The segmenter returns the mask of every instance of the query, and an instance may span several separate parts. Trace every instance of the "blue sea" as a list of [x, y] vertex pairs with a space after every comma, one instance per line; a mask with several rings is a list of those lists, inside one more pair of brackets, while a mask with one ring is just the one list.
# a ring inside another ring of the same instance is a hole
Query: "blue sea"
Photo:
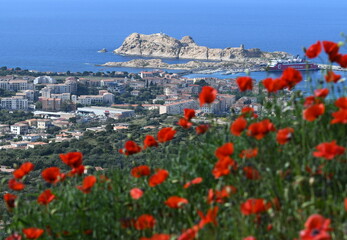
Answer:
[[[96, 67], [95, 64], [101, 64], [110, 61], [127, 61], [134, 58], [114, 55], [111, 51], [118, 48], [129, 34], [136, 32], [147, 34], [162, 32], [179, 39], [189, 34], [200, 45], [217, 48], [234, 47], [244, 44], [246, 48], [259, 48], [265, 51], [286, 51], [294, 55], [298, 54], [303, 55], [303, 47], [310, 45], [318, 40], [326, 40], [339, 41], [344, 40], [340, 33], [347, 32], [347, 0], [332, 0], [328, 1], [318, 0], [209, 0], [67, 0], [0, 0], [0, 66], [4, 66], [43, 71], [115, 71], [122, 70], [136, 73], [142, 69], [112, 68]], [[165, 62], [186, 62], [186, 60], [166, 59]], [[108, 49], [109, 53], [97, 53], [102, 48]], [[212, 76], [224, 77], [218, 73]], [[254, 74], [259, 77], [265, 74]], [[345, 47], [343, 51], [347, 52]]]

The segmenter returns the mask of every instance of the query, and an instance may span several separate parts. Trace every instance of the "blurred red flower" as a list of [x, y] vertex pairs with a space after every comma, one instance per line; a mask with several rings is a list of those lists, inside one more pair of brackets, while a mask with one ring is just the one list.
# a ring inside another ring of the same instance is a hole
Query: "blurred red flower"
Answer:
[[262, 82], [264, 86], [267, 90], [269, 92], [278, 92], [276, 91], [281, 90], [286, 87], [286, 82], [284, 81], [280, 78], [274, 79], [270, 78], [267, 78], [262, 81]]
[[20, 179], [22, 178], [34, 169], [34, 164], [33, 164], [30, 162], [26, 162], [22, 164], [19, 169], [15, 170], [13, 173], [13, 174], [16, 179]]
[[190, 122], [185, 118], [181, 118], [181, 120], [180, 118], [177, 124], [181, 126], [182, 128], [186, 129], [190, 128], [193, 124]]
[[165, 142], [169, 141], [173, 139], [176, 133], [177, 132], [170, 127], [166, 127], [168, 128], [163, 128], [159, 131], [157, 135], [158, 141], [162, 143]]
[[150, 187], [154, 187], [162, 183], [168, 178], [169, 174], [170, 173], [166, 170], [162, 169], [158, 169], [156, 173], [152, 175], [149, 179], [149, 185]]
[[247, 159], [255, 157], [258, 155], [258, 148], [253, 148], [255, 149], [248, 149], [242, 150], [240, 154], [239, 155], [240, 158], [247, 158]]
[[78, 168], [81, 164], [82, 166], [82, 162], [83, 154], [80, 152], [70, 152], [66, 154], [59, 154], [60, 158], [64, 163], [72, 168]]
[[330, 123], [333, 124], [339, 123], [343, 124], [347, 124], [347, 109], [342, 109], [336, 112], [332, 113], [333, 118]]
[[43, 170], [41, 174], [43, 179], [48, 182], [54, 184], [52, 183], [56, 183], [61, 179], [62, 175], [60, 172], [60, 169], [57, 167], [51, 167], [49, 168], [45, 168], [47, 169]]
[[233, 154], [234, 150], [234, 148], [233, 143], [229, 142], [230, 143], [225, 143], [225, 144], [218, 148], [217, 149], [215, 152], [215, 156], [219, 159], [226, 157], [227, 157]]
[[248, 166], [247, 166], [243, 168], [244, 173], [247, 179], [253, 180], [257, 180], [261, 178], [260, 175], [259, 171], [256, 169], [252, 167]]
[[142, 197], [144, 192], [140, 189], [138, 188], [134, 188], [130, 190], [130, 194], [132, 198], [136, 200], [141, 198]]
[[326, 82], [332, 82], [336, 83], [341, 79], [341, 75], [336, 74], [332, 71], [328, 71], [327, 74], [326, 76], [325, 74], [325, 78]]
[[24, 189], [25, 187], [25, 185], [21, 182], [16, 181], [16, 179], [10, 179], [8, 182], [8, 187], [13, 190], [18, 191], [20, 191]]
[[148, 147], [157, 147], [158, 145], [158, 143], [153, 136], [149, 135], [148, 134], [145, 138], [143, 144], [144, 142], [144, 149], [146, 149]]
[[6, 238], [5, 240], [22, 240], [22, 236], [17, 233], [15, 233], [11, 235]]
[[185, 189], [190, 187], [191, 185], [200, 184], [203, 180], [203, 178], [199, 177], [198, 177], [194, 179], [193, 180], [186, 183], [183, 187], [184, 189], [185, 187]]
[[337, 145], [335, 140], [331, 141], [333, 142], [326, 142], [319, 144], [316, 148], [317, 152], [313, 152], [313, 156], [317, 157], [321, 157], [326, 159], [327, 160], [332, 160], [335, 156], [344, 154], [345, 150], [345, 148], [341, 146]]
[[329, 93], [329, 90], [326, 88], [322, 88], [324, 89], [318, 89], [314, 90], [314, 93], [315, 97], [325, 98]]
[[46, 205], [53, 201], [56, 197], [54, 194], [53, 195], [50, 189], [48, 189], [46, 190], [40, 194], [37, 200], [39, 204]]
[[322, 45], [320, 41], [315, 42], [317, 43], [311, 45], [305, 52], [307, 57], [313, 59], [311, 58], [315, 58], [321, 53], [322, 49]]
[[186, 230], [181, 234], [177, 240], [194, 240], [199, 230], [199, 226], [198, 225], [194, 225], [193, 227]]
[[338, 44], [331, 41], [323, 41], [323, 43], [324, 51], [328, 54], [330, 62], [335, 62], [339, 60], [341, 56], [338, 52], [339, 51], [339, 47]]
[[286, 128], [278, 130], [277, 134], [276, 139], [277, 142], [282, 145], [287, 143], [292, 137], [292, 133], [294, 133], [294, 129], [289, 127], [287, 128]]
[[212, 103], [216, 98], [217, 94], [217, 90], [212, 87], [208, 86], [203, 86], [199, 96], [200, 106], [202, 106], [207, 103], [208, 104]]
[[248, 130], [247, 134], [257, 139], [258, 140], [262, 139], [267, 133], [271, 131], [275, 131], [275, 128], [273, 124], [269, 119], [265, 119], [265, 120], [251, 124], [248, 128]]
[[186, 109], [188, 108], [184, 109], [184, 115], [185, 119], [189, 120], [188, 121], [195, 117], [195, 110], [193, 109]]
[[223, 176], [230, 174], [230, 171], [231, 167], [236, 170], [237, 169], [237, 165], [235, 161], [228, 156], [226, 157], [220, 158], [215, 164], [213, 169], [212, 172], [212, 173], [216, 179], [217, 179]]
[[331, 231], [330, 224], [330, 219], [326, 219], [322, 216], [318, 214], [314, 214], [309, 217], [305, 223], [305, 229], [301, 231], [300, 232], [300, 239], [303, 240], [329, 240], [332, 238], [331, 237], [328, 232]]
[[13, 194], [7, 193], [3, 196], [5, 197], [3, 197], [7, 207], [10, 209], [14, 208], [15, 206], [15, 201], [17, 198], [17, 196]]
[[347, 54], [343, 55], [342, 55], [338, 57], [337, 61], [340, 65], [341, 67], [346, 68], [347, 68]]
[[44, 232], [44, 230], [39, 228], [26, 228], [22, 230], [27, 239], [38, 239]]
[[131, 175], [136, 178], [139, 178], [143, 176], [149, 176], [150, 174], [150, 169], [149, 167], [145, 165], [141, 165], [141, 166], [134, 167], [131, 171]]
[[124, 149], [122, 149], [119, 151], [120, 153], [128, 156], [129, 155], [131, 155], [141, 152], [141, 147], [136, 143], [133, 141], [130, 140], [126, 142], [125, 145]]
[[243, 239], [244, 240], [258, 240], [256, 238], [252, 236], [249, 236]]
[[88, 176], [84, 178], [82, 186], [77, 186], [78, 189], [82, 191], [82, 192], [88, 194], [86, 193], [90, 193], [92, 188], [95, 184], [97, 180], [98, 179], [94, 176]]
[[323, 115], [325, 111], [325, 107], [324, 104], [320, 103], [321, 104], [315, 104], [311, 106], [304, 110], [303, 111], [303, 118], [308, 121], [312, 121], [316, 120], [319, 116]]
[[250, 198], [252, 199], [249, 199], [245, 202], [240, 205], [240, 207], [242, 214], [246, 215], [257, 214], [267, 211], [269, 209], [269, 205], [266, 205], [264, 199], [256, 199]]
[[247, 76], [242, 76], [244, 77], [238, 77], [236, 80], [237, 83], [241, 92], [248, 90], [252, 90], [253, 86], [252, 85], [252, 78]]
[[151, 215], [147, 214], [142, 214], [144, 215], [139, 216], [136, 221], [134, 227], [135, 225], [135, 229], [139, 230], [150, 229], [154, 228], [156, 222], [155, 218]]
[[80, 176], [84, 173], [85, 169], [85, 166], [83, 165], [81, 165], [77, 167], [72, 169], [68, 174], [68, 176], [72, 176], [76, 175], [76, 174]]
[[168, 198], [165, 202], [166, 205], [171, 208], [181, 208], [183, 204], [188, 204], [188, 200], [184, 198], [177, 196], [172, 196]]
[[217, 190], [209, 189], [208, 195], [207, 198], [207, 203], [210, 204], [215, 202], [220, 203], [224, 203], [224, 199], [229, 197], [232, 194], [236, 194], [237, 192], [237, 188], [231, 185], [221, 188], [223, 189], [219, 191]]
[[203, 134], [208, 130], [209, 126], [210, 125], [204, 124], [197, 126], [196, 129], [195, 128], [197, 134]]
[[338, 98], [335, 102], [335, 104], [338, 108], [347, 110], [347, 97], [342, 97]]
[[240, 136], [243, 131], [247, 126], [247, 121], [244, 117], [240, 117], [238, 118], [231, 124], [230, 129], [231, 134], [235, 135], [236, 136]]
[[217, 214], [219, 209], [218, 206], [216, 206], [213, 208], [208, 210], [206, 216], [200, 211], [198, 211], [198, 215], [199, 215], [201, 219], [199, 223], [199, 228], [202, 229], [206, 224], [213, 223], [216, 227], [218, 224], [216, 218], [217, 218]]
[[282, 75], [281, 79], [285, 82], [287, 87], [290, 89], [291, 89], [297, 84], [302, 81], [303, 78], [300, 72], [300, 71], [297, 70], [289, 67], [290, 68], [285, 69]]

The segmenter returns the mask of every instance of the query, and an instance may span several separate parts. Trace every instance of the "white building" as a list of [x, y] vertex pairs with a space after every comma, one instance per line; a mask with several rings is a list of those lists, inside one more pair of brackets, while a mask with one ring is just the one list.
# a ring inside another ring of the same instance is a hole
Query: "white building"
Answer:
[[15, 125], [11, 125], [10, 130], [12, 134], [20, 135], [24, 135], [27, 134], [28, 130], [28, 125], [24, 124], [13, 124]]
[[55, 84], [56, 82], [57, 81], [53, 78], [49, 76], [41, 76], [34, 79], [34, 84]]
[[159, 113], [162, 114], [167, 114], [176, 115], [183, 114], [185, 108], [196, 109], [198, 109], [199, 106], [197, 101], [195, 100], [187, 100], [185, 101], [177, 102], [169, 104], [161, 105], [159, 108]]
[[21, 96], [12, 96], [14, 97], [2, 98], [1, 99], [1, 108], [11, 110], [27, 110], [28, 108], [28, 99], [25, 99]]

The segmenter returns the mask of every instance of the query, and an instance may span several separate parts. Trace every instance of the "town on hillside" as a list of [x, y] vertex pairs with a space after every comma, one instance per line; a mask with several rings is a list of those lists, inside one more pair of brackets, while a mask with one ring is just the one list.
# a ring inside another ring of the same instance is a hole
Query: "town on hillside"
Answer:
[[[199, 118], [225, 116], [231, 113], [237, 114], [245, 107], [251, 107], [257, 112], [261, 111], [262, 105], [258, 97], [260, 90], [254, 79], [254, 87], [252, 91], [247, 93], [240, 93], [237, 86], [235, 79], [199, 78], [188, 78], [175, 73], [170, 73], [160, 70], [144, 71], [137, 74], [133, 73], [121, 72], [116, 77], [91, 74], [78, 76], [74, 74], [68, 75], [63, 73], [59, 74], [37, 73], [33, 76], [20, 74], [13, 74], [0, 77], [0, 98], [1, 115], [9, 115], [10, 119], [4, 117], [0, 123], [0, 149], [25, 149], [34, 148], [54, 142], [68, 141], [81, 138], [85, 131], [105, 131], [111, 129], [118, 131], [127, 129], [129, 119], [137, 118], [147, 114], [151, 111], [161, 115], [181, 115], [185, 108], [195, 109]], [[202, 87], [207, 85], [214, 87], [218, 92], [218, 98], [210, 105], [200, 106], [197, 99]]]

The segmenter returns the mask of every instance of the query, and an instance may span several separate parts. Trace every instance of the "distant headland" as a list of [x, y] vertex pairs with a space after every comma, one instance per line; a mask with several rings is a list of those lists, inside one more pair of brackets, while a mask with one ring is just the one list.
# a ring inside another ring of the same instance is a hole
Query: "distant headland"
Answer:
[[[240, 47], [216, 48], [211, 48], [204, 46], [200, 46], [196, 44], [192, 37], [186, 36], [179, 40], [162, 33], [148, 35], [136, 33], [131, 33], [124, 41], [120, 47], [113, 51], [116, 54], [127, 56], [137, 56], [154, 58], [158, 59], [138, 59], [127, 62], [107, 62], [101, 66], [114, 67], [157, 68], [192, 70], [205, 70], [210, 69], [227, 70], [232, 71], [240, 68], [245, 69], [254, 68], [258, 70], [268, 63], [269, 59], [280, 58], [286, 58], [292, 55], [288, 53], [279, 51], [273, 52], [264, 52], [257, 48], [247, 49], [242, 44]], [[183, 64], [167, 64], [157, 58], [191, 59], [193, 61]]]

